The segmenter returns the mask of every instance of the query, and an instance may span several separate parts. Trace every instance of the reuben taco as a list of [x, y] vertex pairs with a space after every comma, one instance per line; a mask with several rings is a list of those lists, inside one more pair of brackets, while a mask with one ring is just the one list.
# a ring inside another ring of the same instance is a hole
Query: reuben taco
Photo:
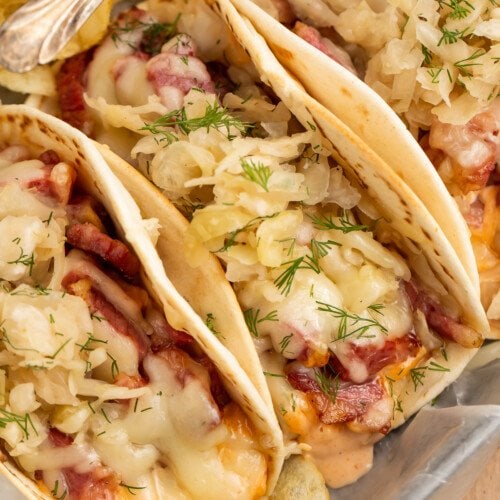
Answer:
[[[282, 464], [282, 437], [276, 420], [236, 361], [170, 284], [152, 242], [158, 235], [156, 220], [143, 220], [136, 205], [88, 139], [62, 122], [25, 106], [4, 106], [0, 108], [0, 231], [2, 238], [0, 261], [1, 388], [0, 433], [4, 461], [0, 470], [30, 498], [229, 498], [259, 498], [272, 490]], [[170, 246], [180, 248], [180, 243], [162, 234]]]
[[[331, 0], [312, 2], [262, 0], [257, 3], [294, 32], [286, 29], [248, 0], [233, 0], [239, 10], [246, 15], [265, 38], [278, 58], [304, 85], [309, 92], [333, 112], [383, 158], [410, 186], [440, 224], [471, 276], [479, 269], [481, 297], [490, 322], [492, 337], [500, 337], [499, 183], [500, 71], [499, 20], [495, 2], [441, 2], [435, 1], [383, 2], [374, 7], [370, 2], [358, 1], [346, 3]], [[460, 211], [470, 232], [458, 218]], [[473, 254], [465, 241], [471, 238]], [[445, 186], [452, 196], [447, 196]], [[321, 71], [322, 78], [315, 77]]]
[[[288, 439], [300, 441], [302, 450], [314, 460], [332, 487], [350, 483], [370, 468], [373, 443], [400, 423], [454, 380], [480, 345], [488, 325], [475, 288], [452, 246], [423, 204], [394, 171], [339, 120], [304, 91], [280, 65], [256, 30], [226, 1], [215, 2], [213, 9], [203, 2], [148, 2], [120, 16], [105, 40], [94, 50], [66, 61], [58, 72], [59, 101], [42, 103], [134, 163], [138, 170], [164, 192], [189, 218], [172, 229], [185, 243], [185, 253], [158, 247], [169, 271], [168, 252], [200, 273], [186, 289], [179, 274], [171, 280], [243, 366], [265, 401], [271, 400], [262, 381], [266, 379], [273, 405]], [[157, 196], [145, 196], [144, 179], [102, 145], [100, 152], [147, 216], [166, 217], [172, 205]], [[223, 261], [226, 278], [232, 285], [247, 323], [229, 328], [224, 319], [237, 306], [224, 278], [206, 267], [211, 253]], [[262, 366], [249, 363], [257, 350]]]

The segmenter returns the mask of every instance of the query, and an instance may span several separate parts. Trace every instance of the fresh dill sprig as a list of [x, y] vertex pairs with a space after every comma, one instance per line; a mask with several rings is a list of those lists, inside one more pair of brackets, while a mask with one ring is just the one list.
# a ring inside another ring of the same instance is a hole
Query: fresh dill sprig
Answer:
[[133, 486], [120, 482], [119, 485], [127, 489], [130, 494], [135, 496], [137, 494], [133, 491], [135, 490], [139, 490], [146, 489], [146, 487], [137, 486]]
[[27, 351], [32, 352], [39, 353], [39, 351], [35, 349], [31, 348], [22, 348], [14, 345], [11, 341], [9, 337], [5, 328], [6, 327], [1, 327], [0, 330], [0, 334], [1, 332], [2, 336], [0, 340], [9, 345], [15, 350], [22, 351]]
[[9, 261], [6, 263], [11, 264], [21, 264], [26, 266], [30, 269], [28, 273], [30, 277], [32, 275], [33, 267], [35, 263], [34, 256], [34, 252], [33, 252], [29, 255], [24, 253], [24, 251], [22, 247], [20, 247], [20, 256], [15, 260]]
[[116, 360], [112, 355], [107, 352], [106, 354], [110, 359], [112, 361], [111, 366], [111, 373], [113, 380], [115, 380], [119, 372], [119, 368], [118, 364]]
[[288, 266], [273, 282], [281, 293], [286, 296], [291, 291], [291, 287], [297, 271], [300, 269], [308, 269], [312, 270], [318, 275], [321, 271], [318, 262], [314, 258], [309, 255], [305, 255], [284, 263], [282, 264]]
[[463, 38], [466, 34], [468, 27], [463, 30], [449, 30], [445, 27], [441, 27], [442, 35], [437, 45], [440, 46], [442, 43], [447, 44], [452, 44], [457, 42], [458, 40]]
[[320, 389], [330, 400], [334, 404], [335, 404], [340, 383], [339, 375], [338, 374], [333, 377], [321, 369], [315, 369], [315, 379]]
[[450, 369], [439, 364], [433, 361], [431, 361], [427, 368], [428, 369], [431, 371], [449, 372], [450, 370]]
[[397, 411], [403, 413], [402, 401], [398, 398], [396, 398], [394, 406], [394, 411]]
[[431, 63], [432, 59], [432, 53], [426, 46], [422, 45], [421, 48], [422, 53], [424, 57], [424, 63], [428, 65], [429, 64]]
[[65, 499], [67, 495], [67, 490], [65, 489], [60, 496], [58, 492], [59, 486], [59, 482], [57, 479], [54, 484], [54, 488], [50, 491], [51, 495], [57, 500], [63, 500]]
[[155, 135], [162, 135], [161, 141], [165, 140], [170, 144], [179, 140], [176, 134], [170, 128], [175, 127], [186, 135], [199, 129], [205, 128], [207, 132], [211, 129], [217, 130], [221, 132], [225, 131], [226, 137], [231, 140], [237, 137], [231, 133], [231, 126], [244, 135], [255, 125], [245, 122], [231, 115], [226, 108], [216, 103], [211, 104], [207, 103], [204, 116], [193, 118], [188, 118], [185, 107], [170, 112], [145, 125], [141, 130], [145, 130], [150, 132]]
[[439, 6], [441, 9], [444, 6], [450, 7], [451, 11], [447, 16], [451, 19], [462, 19], [468, 16], [476, 8], [467, 0], [448, 0], [450, 1], [442, 0], [438, 0]]
[[439, 364], [432, 360], [428, 365], [421, 366], [410, 369], [410, 376], [414, 386], [414, 390], [416, 391], [419, 385], [423, 386], [423, 378], [425, 378], [425, 373], [427, 370], [432, 371], [445, 372], [449, 372], [450, 369]]
[[65, 347], [71, 340], [72, 339], [67, 339], [66, 341], [62, 343], [56, 351], [51, 355], [47, 357], [54, 360], [57, 356]]
[[100, 316], [92, 312], [90, 313], [90, 317], [93, 321], [95, 319], [96, 321], [101, 322], [106, 319], [104, 318], [106, 317]]
[[250, 181], [254, 182], [260, 186], [267, 192], [269, 191], [268, 184], [269, 180], [272, 175], [272, 172], [269, 166], [267, 166], [260, 162], [255, 163], [251, 160], [248, 161], [243, 157], [240, 162], [245, 176]]
[[374, 227], [361, 224], [357, 224], [353, 223], [349, 220], [347, 211], [343, 209], [343, 213], [339, 220], [339, 224], [334, 221], [332, 216], [319, 215], [312, 215], [308, 214], [308, 216], [312, 221], [315, 228], [321, 230], [338, 230], [345, 234], [355, 231], [370, 231]]
[[246, 224], [242, 227], [235, 230], [229, 233], [229, 234], [225, 239], [224, 245], [219, 249], [214, 252], [215, 253], [228, 251], [227, 250], [231, 247], [237, 244], [236, 237], [241, 233], [245, 231], [258, 222], [267, 219], [275, 217], [278, 214], [273, 214], [268, 216], [263, 216], [257, 217], [251, 220]]
[[80, 352], [85, 351], [92, 351], [95, 349], [91, 347], [88, 345], [93, 342], [106, 344], [109, 342], [106, 340], [99, 339], [95, 337], [94, 337], [92, 333], [90, 332], [86, 332], [88, 337], [85, 343], [83, 344], [76, 344], [76, 346], [80, 347]]
[[295, 334], [291, 333], [290, 334], [282, 338], [282, 339], [279, 343], [280, 349], [280, 353], [283, 354], [284, 354], [286, 348], [287, 348], [291, 341], [291, 340]]
[[[378, 321], [372, 317], [366, 318], [342, 309], [327, 303], [316, 301], [318, 305], [318, 311], [327, 312], [340, 319], [337, 337], [331, 341], [334, 342], [345, 339], [352, 336], [356, 336], [356, 338], [370, 338], [374, 335], [366, 335], [366, 333], [370, 327], [378, 327], [382, 333], [387, 334], [388, 332], [387, 328]], [[379, 311], [384, 307], [380, 304], [375, 304], [375, 309], [371, 309], [379, 314], [383, 314]], [[348, 325], [348, 320], [352, 320], [351, 325]], [[349, 326], [354, 329], [349, 331]]]
[[53, 219], [54, 212], [52, 211], [51, 211], [47, 219], [41, 221], [44, 223], [45, 223], [48, 227]]
[[421, 367], [417, 367], [410, 369], [410, 376], [414, 386], [414, 391], [416, 391], [419, 385], [423, 386], [423, 378], [425, 378], [425, 370], [427, 369], [426, 365]]
[[318, 262], [320, 258], [325, 257], [330, 249], [334, 246], [341, 246], [341, 244], [335, 241], [331, 240], [324, 241], [320, 241], [313, 239], [311, 241], [311, 245], [312, 259], [316, 262]]
[[274, 377], [279, 378], [286, 378], [286, 376], [282, 374], [275, 373], [264, 371], [263, 370], [263, 374], [266, 376]]
[[223, 339], [225, 339], [225, 338], [217, 329], [216, 331], [215, 322], [215, 317], [212, 313], [208, 313], [206, 316], [205, 324], [214, 335]]
[[4, 408], [0, 408], [0, 428], [5, 428], [8, 423], [14, 423], [18, 425], [23, 433], [26, 439], [28, 439], [30, 434], [29, 431], [30, 426], [37, 436], [38, 433], [33, 423], [29, 414], [19, 415], [15, 413], [9, 411]]
[[380, 314], [384, 314], [380, 312], [385, 306], [382, 304], [372, 304], [367, 307], [367, 308], [371, 310]]
[[461, 60], [455, 62], [453, 65], [463, 72], [464, 76], [472, 76], [472, 73], [467, 69], [473, 66], [478, 66], [483, 64], [480, 62], [473, 62], [477, 59], [487, 53], [483, 48], [478, 48], [468, 57]]
[[30, 297], [41, 296], [47, 296], [52, 291], [50, 288], [46, 288], [40, 285], [36, 285], [33, 290], [15, 290], [11, 292], [9, 292], [10, 295], [15, 296], [26, 296]]
[[177, 33], [177, 25], [180, 18], [180, 13], [172, 23], [144, 22], [137, 20], [129, 21], [122, 26], [116, 24], [112, 29], [111, 38], [115, 45], [119, 42], [123, 43], [122, 35], [138, 30], [142, 30], [142, 37], [138, 47], [128, 42], [125, 43], [135, 50], [138, 48], [149, 55], [155, 55], [159, 53], [163, 44], [165, 43]]
[[260, 309], [255, 309], [251, 308], [244, 311], [244, 318], [248, 328], [250, 332], [254, 337], [259, 338], [258, 325], [259, 324], [265, 321], [278, 321], [277, 309], [270, 312], [265, 316], [259, 319]]

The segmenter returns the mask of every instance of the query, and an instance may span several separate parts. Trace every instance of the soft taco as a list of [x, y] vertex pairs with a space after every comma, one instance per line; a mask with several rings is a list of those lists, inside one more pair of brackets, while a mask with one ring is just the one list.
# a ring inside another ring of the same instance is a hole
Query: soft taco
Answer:
[[272, 491], [283, 462], [283, 440], [276, 419], [236, 361], [171, 284], [163, 268], [169, 268], [168, 258], [161, 262], [153, 241], [181, 250], [181, 242], [165, 232], [158, 236], [157, 220], [144, 220], [134, 201], [109, 168], [89, 139], [63, 122], [26, 106], [1, 106], [0, 111], [0, 230], [2, 241], [0, 260], [1, 403], [0, 408], [0, 434], [3, 460], [0, 471], [29, 498], [260, 498]]
[[[478, 267], [482, 302], [490, 321], [492, 338], [500, 338], [500, 249], [499, 245], [500, 195], [499, 181], [500, 77], [498, 33], [500, 26], [496, 12], [489, 2], [383, 2], [373, 6], [370, 2], [358, 1], [348, 3], [337, 1], [300, 2], [295, 0], [263, 0], [257, 2], [270, 16], [249, 0], [233, 0], [234, 4], [266, 39], [277, 58], [303, 84], [307, 91], [341, 119], [403, 179], [424, 203], [440, 225], [457, 252], [474, 283]], [[467, 243], [468, 238], [472, 240], [472, 249]]]
[[[269, 399], [262, 381], [264, 376], [287, 439], [299, 441], [333, 487], [349, 483], [370, 468], [373, 443], [404, 420], [456, 378], [482, 342], [488, 324], [476, 290], [455, 251], [425, 206], [393, 170], [346, 126], [306, 92], [277, 61], [261, 36], [226, 0], [209, 5], [203, 2], [148, 2], [120, 17], [102, 44], [93, 51], [64, 62], [57, 75], [60, 97], [53, 109], [132, 162], [142, 174], [133, 171], [104, 145], [100, 152], [147, 216], [163, 217], [172, 208], [165, 199], [144, 195], [144, 176], [158, 186], [190, 219], [174, 230], [185, 242], [185, 254], [170, 250], [171, 254], [199, 270], [197, 297], [191, 304], [203, 319], [216, 318], [211, 325], [254, 382], [265, 401]], [[224, 298], [218, 290], [227, 290], [227, 281], [232, 284], [247, 323], [228, 330], [223, 317], [235, 307], [229, 290]], [[206, 267], [210, 254], [215, 254], [224, 262], [226, 280]], [[172, 275], [173, 284], [189, 299], [191, 293]], [[262, 367], [249, 362], [254, 348], [259, 354]]]

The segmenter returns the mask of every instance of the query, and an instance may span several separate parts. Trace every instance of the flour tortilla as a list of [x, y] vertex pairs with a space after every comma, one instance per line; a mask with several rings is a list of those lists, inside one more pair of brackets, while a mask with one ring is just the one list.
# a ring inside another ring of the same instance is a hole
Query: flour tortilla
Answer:
[[475, 259], [470, 240], [469, 230], [454, 201], [432, 163], [404, 124], [385, 101], [374, 91], [349, 71], [285, 27], [250, 0], [230, 0], [238, 11], [249, 19], [254, 27], [264, 38], [279, 62], [303, 85], [307, 92], [329, 110], [378, 155], [403, 181], [407, 183], [423, 203], [440, 226], [456, 252], [474, 287], [479, 291], [479, 278]]
[[[110, 169], [91, 141], [81, 133], [60, 120], [29, 107], [21, 105], [0, 106], [0, 149], [12, 144], [26, 145], [36, 152], [52, 149], [63, 159], [72, 163], [77, 169], [79, 182], [89, 193], [103, 204], [113, 220], [122, 238], [130, 244], [142, 263], [144, 281], [150, 292], [163, 307], [168, 321], [174, 328], [189, 331], [216, 366], [232, 399], [238, 403], [254, 424], [259, 442], [268, 456], [268, 492], [272, 491], [282, 467], [284, 457], [283, 438], [277, 420], [268, 403], [264, 401], [233, 355], [224, 347], [182, 296], [174, 287], [164, 271], [170, 268], [168, 252], [163, 252], [163, 264], [159, 257], [138, 207], [131, 196]], [[2, 463], [0, 467], [0, 472], [16, 485], [28, 498], [51, 498], [32, 481], [27, 478], [10, 463]], [[160, 248], [169, 248], [182, 255], [182, 242], [174, 231], [163, 231], [160, 237]], [[183, 221], [181, 213], [164, 211], [168, 219], [162, 219], [167, 225], [170, 219], [172, 227]], [[219, 284], [222, 273], [214, 264], [211, 269], [213, 282]], [[225, 307], [217, 307], [214, 316], [232, 315]], [[153, 188], [146, 182], [145, 196], [149, 197]], [[138, 201], [146, 200], [136, 193]], [[132, 167], [128, 167], [128, 173], [135, 172]]]
[[[439, 281], [461, 307], [462, 321], [485, 336], [489, 331], [489, 325], [476, 288], [472, 283], [455, 251], [438, 224], [418, 197], [393, 170], [337, 117], [308, 94], [299, 82], [290, 76], [271, 51], [263, 37], [259, 35], [249, 20], [240, 14], [229, 0], [215, 0], [214, 6], [227, 21], [237, 39], [248, 52], [260, 75], [263, 82], [271, 86], [277, 95], [306, 128], [313, 124], [331, 143], [332, 154], [350, 180], [363, 188], [373, 200], [385, 219], [402, 239], [401, 254], [406, 255], [405, 245], [420, 248], [425, 259]], [[401, 397], [403, 412], [395, 412], [392, 427], [398, 426], [425, 404], [438, 395], [443, 389], [457, 378], [478, 349], [466, 349], [458, 344], [449, 343], [445, 354], [437, 354], [428, 361], [447, 365], [451, 371], [445, 372], [428, 370], [419, 388], [414, 388], [409, 376], [394, 383], [394, 394]]]

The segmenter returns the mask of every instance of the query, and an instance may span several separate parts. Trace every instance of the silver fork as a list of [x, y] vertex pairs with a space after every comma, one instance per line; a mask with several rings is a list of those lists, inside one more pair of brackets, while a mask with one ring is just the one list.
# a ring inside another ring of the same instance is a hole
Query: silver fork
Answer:
[[0, 65], [11, 71], [23, 73], [30, 70], [38, 64], [44, 64], [51, 61], [102, 2], [104, 0], [31, 0], [10, 16], [0, 28]]

